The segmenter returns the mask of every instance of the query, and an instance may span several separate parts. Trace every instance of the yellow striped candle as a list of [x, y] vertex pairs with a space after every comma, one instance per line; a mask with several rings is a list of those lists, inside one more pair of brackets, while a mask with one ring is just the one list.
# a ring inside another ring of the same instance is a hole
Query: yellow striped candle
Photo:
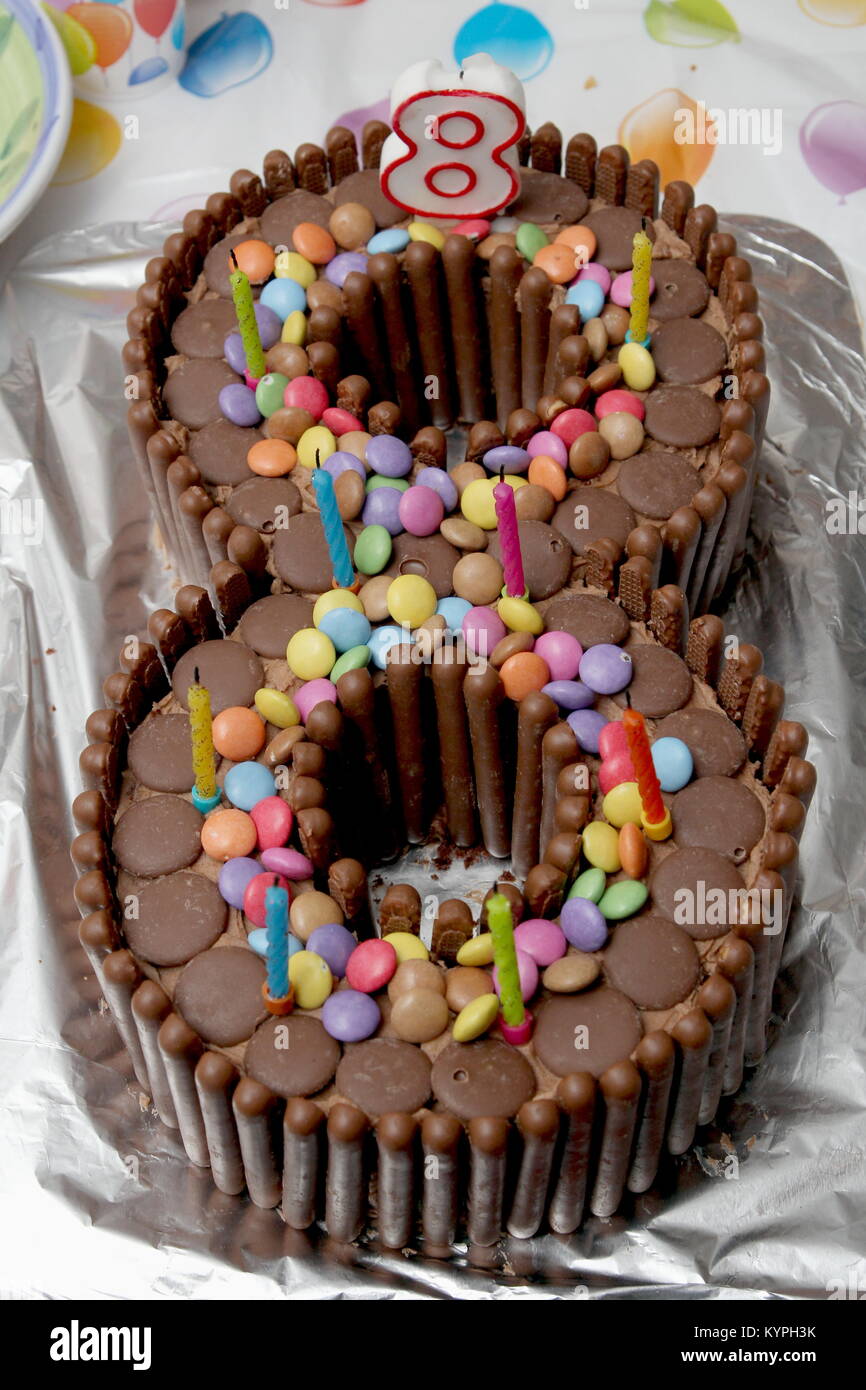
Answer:
[[652, 252], [652, 242], [643, 230], [634, 234], [633, 243], [631, 292], [629, 334], [629, 341], [645, 346], [648, 333], [649, 306]]
[[187, 699], [190, 718], [193, 766], [195, 777], [195, 790], [201, 800], [208, 801], [216, 796], [215, 755], [212, 737], [212, 720], [209, 690], [199, 683], [199, 671], [196, 666], [194, 674], [194, 684], [188, 688]]

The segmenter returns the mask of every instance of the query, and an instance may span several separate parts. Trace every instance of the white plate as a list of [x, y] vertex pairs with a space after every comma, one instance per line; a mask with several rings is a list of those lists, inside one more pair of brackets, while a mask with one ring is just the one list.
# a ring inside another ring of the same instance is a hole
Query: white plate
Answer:
[[61, 41], [51, 22], [31, 0], [0, 0], [0, 243], [4, 240], [29, 212], [49, 184], [64, 151], [72, 114], [72, 92], [70, 66]]

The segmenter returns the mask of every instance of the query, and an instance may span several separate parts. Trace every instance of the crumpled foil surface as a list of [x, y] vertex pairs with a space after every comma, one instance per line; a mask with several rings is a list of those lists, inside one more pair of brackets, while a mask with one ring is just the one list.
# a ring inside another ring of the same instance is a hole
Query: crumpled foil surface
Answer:
[[219, 1194], [141, 1097], [78, 940], [68, 847], [84, 725], [126, 633], [143, 633], [149, 610], [171, 602], [171, 588], [127, 443], [120, 352], [133, 290], [169, 228], [117, 223], [56, 236], [34, 247], [7, 281], [0, 321], [0, 651], [0, 864], [3, 909], [0, 936], [0, 1230], [0, 1293], [8, 1297], [261, 1299], [266, 1298], [823, 1298], [854, 1275], [866, 1288], [866, 971], [864, 967], [866, 548], [854, 511], [847, 535], [827, 528], [827, 504], [854, 504], [866, 478], [866, 374], [861, 333], [849, 288], [834, 254], [810, 233], [780, 222], [733, 216], [727, 223], [754, 267], [766, 329], [773, 397], [746, 564], [726, 626], [765, 651], [765, 669], [787, 687], [787, 716], [805, 723], [819, 778], [801, 848], [801, 871], [768, 1055], [696, 1150], [665, 1168], [655, 1189], [612, 1220], [590, 1219], [576, 1236], [505, 1241], [495, 1271], [381, 1252], [373, 1241], [339, 1248], [320, 1230], [292, 1233], [274, 1213]]

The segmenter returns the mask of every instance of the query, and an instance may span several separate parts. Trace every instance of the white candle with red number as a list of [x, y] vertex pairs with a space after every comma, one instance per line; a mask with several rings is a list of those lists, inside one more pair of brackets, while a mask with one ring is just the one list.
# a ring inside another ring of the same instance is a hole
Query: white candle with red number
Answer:
[[459, 70], [445, 70], [439, 62], [425, 61], [410, 66], [395, 83], [391, 95], [391, 122], [393, 129], [382, 149], [380, 176], [383, 192], [395, 203], [423, 218], [461, 219], [495, 213], [514, 199], [519, 191], [517, 144], [525, 126], [525, 105], [522, 85], [515, 74], [484, 53], [467, 58]]

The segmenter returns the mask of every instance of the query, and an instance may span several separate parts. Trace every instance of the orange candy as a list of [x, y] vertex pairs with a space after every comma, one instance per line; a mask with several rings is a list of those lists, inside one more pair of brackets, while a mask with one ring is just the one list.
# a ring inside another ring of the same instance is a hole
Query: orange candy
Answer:
[[255, 824], [249, 814], [238, 809], [226, 808], [216, 810], [206, 818], [200, 834], [203, 851], [212, 859], [223, 862], [231, 858], [250, 855], [257, 842], [257, 832]]
[[280, 477], [292, 471], [297, 463], [297, 452], [292, 444], [280, 438], [266, 438], [256, 442], [249, 450], [247, 456], [247, 463], [252, 472], [262, 477]]
[[263, 284], [272, 274], [274, 269], [275, 255], [273, 248], [267, 243], [259, 239], [249, 239], [238, 244], [233, 250], [238, 263], [238, 268], [245, 273], [252, 284]]
[[292, 235], [292, 242], [295, 250], [314, 265], [324, 265], [334, 258], [337, 252], [336, 244], [330, 233], [325, 229], [311, 222], [302, 222], [296, 226]]
[[551, 457], [543, 455], [537, 455], [531, 460], [527, 475], [529, 484], [543, 487], [553, 496], [556, 501], [561, 501], [565, 496], [567, 488], [567, 479], [564, 469]]
[[265, 724], [255, 711], [246, 707], [228, 707], [215, 716], [212, 725], [212, 738], [216, 752], [234, 762], [240, 762], [254, 758], [264, 745], [266, 732]]
[[591, 260], [597, 247], [597, 238], [590, 228], [580, 225], [576, 225], [562, 229], [555, 238], [554, 245], [560, 244], [570, 247], [574, 255], [573, 263], [575, 275], [580, 268]]
[[529, 693], [541, 690], [550, 680], [550, 671], [546, 662], [532, 651], [518, 653], [506, 659], [500, 669], [500, 675], [506, 694], [516, 702], [523, 700]]
[[577, 272], [575, 261], [574, 248], [563, 242], [555, 242], [541, 248], [534, 257], [533, 265], [542, 268], [546, 273], [551, 281], [556, 284], [564, 284], [572, 280]]
[[647, 844], [640, 826], [633, 822], [628, 822], [621, 827], [618, 837], [618, 850], [622, 869], [630, 879], [641, 879], [647, 868]]

